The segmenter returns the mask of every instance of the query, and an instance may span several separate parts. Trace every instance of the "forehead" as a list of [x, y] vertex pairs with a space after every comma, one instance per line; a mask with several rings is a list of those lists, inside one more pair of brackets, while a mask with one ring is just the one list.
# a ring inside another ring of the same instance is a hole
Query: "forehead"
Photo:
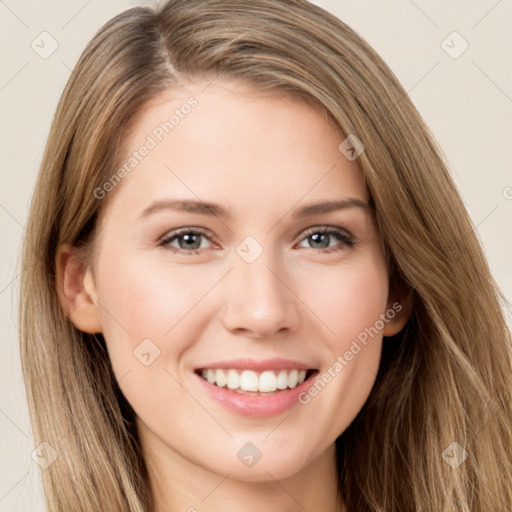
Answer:
[[304, 101], [281, 93], [262, 91], [243, 83], [217, 80], [213, 83], [197, 83], [167, 90], [151, 100], [139, 113], [132, 123], [123, 143], [118, 169], [124, 168], [123, 176], [116, 188], [112, 204], [129, 203], [132, 210], [143, 208], [144, 203], [164, 194], [179, 198], [189, 198], [228, 203], [233, 210], [248, 211], [249, 206], [272, 210], [296, 203], [301, 200], [330, 199], [351, 196], [367, 199], [367, 192], [357, 163], [347, 159], [338, 147], [343, 138], [320, 111]]

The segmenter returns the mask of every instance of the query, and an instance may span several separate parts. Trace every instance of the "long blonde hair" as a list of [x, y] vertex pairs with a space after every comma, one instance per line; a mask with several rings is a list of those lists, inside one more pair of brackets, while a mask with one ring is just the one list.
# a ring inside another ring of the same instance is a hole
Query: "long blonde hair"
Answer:
[[[156, 7], [133, 7], [107, 22], [87, 45], [64, 90], [54, 118], [33, 197], [23, 249], [20, 314], [21, 358], [35, 443], [47, 442], [60, 456], [41, 474], [49, 512], [150, 512], [155, 505], [134, 422], [134, 412], [121, 393], [113, 373], [102, 336], [84, 333], [75, 328], [64, 312], [56, 292], [56, 250], [60, 244], [71, 243], [83, 250], [85, 261], [95, 234], [96, 220], [105, 202], [95, 198], [94, 190], [102, 186], [119, 164], [121, 143], [131, 121], [149, 99], [189, 78], [212, 80], [219, 76], [242, 79], [262, 90], [284, 92], [314, 104], [344, 135], [355, 134], [366, 146], [357, 161], [368, 188], [385, 246], [392, 293], [412, 292], [415, 302], [412, 315], [402, 332], [384, 340], [381, 365], [373, 390], [360, 413], [336, 441], [340, 490], [349, 512], [396, 512], [423, 511], [504, 512], [512, 510], [512, 387], [511, 336], [505, 320], [506, 301], [493, 279], [474, 232], [474, 227], [451, 179], [444, 154], [391, 70], [359, 35], [336, 17], [304, 0], [169, 0]], [[445, 455], [457, 449], [467, 457], [457, 468], [447, 463]]]

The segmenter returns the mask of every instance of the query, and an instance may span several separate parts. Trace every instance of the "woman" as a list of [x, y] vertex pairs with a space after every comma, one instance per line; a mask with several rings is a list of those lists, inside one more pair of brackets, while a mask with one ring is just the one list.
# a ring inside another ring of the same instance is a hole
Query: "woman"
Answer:
[[23, 369], [36, 441], [42, 443], [43, 481], [49, 510], [104, 511], [230, 510], [435, 511], [512, 510], [511, 338], [500, 307], [504, 299], [492, 278], [468, 216], [435, 141], [393, 73], [363, 39], [337, 18], [303, 0], [170, 0], [158, 6], [129, 9], [106, 24], [86, 47], [67, 85], [56, 112], [33, 199], [24, 246], [20, 332]]

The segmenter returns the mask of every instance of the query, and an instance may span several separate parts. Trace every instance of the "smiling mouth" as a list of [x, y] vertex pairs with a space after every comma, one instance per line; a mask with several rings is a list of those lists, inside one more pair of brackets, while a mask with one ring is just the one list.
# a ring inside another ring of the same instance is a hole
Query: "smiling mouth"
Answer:
[[195, 373], [210, 383], [220, 388], [226, 389], [238, 393], [248, 395], [268, 395], [295, 388], [302, 384], [319, 371], [315, 369], [301, 370], [294, 369], [268, 370], [261, 371], [230, 369], [204, 369], [198, 368]]

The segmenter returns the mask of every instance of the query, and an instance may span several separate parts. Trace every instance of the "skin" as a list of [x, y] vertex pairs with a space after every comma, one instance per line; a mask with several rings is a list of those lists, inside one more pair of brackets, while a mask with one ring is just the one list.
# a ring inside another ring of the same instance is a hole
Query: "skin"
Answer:
[[[295, 404], [290, 411], [268, 418], [249, 418], [227, 410], [204, 393], [192, 370], [211, 361], [250, 356], [255, 359], [283, 357], [310, 363], [312, 368], [329, 369], [364, 329], [373, 325], [397, 299], [389, 296], [388, 276], [382, 244], [372, 210], [355, 207], [293, 219], [292, 212], [306, 204], [345, 198], [370, 199], [356, 161], [350, 161], [337, 149], [343, 139], [317, 110], [294, 98], [265, 94], [238, 82], [217, 81], [204, 90], [206, 83], [165, 91], [141, 112], [129, 133], [124, 149], [127, 158], [168, 115], [193, 95], [199, 103], [104, 200], [93, 262], [88, 268], [80, 265], [70, 245], [60, 246], [57, 256], [59, 297], [74, 325], [85, 332], [103, 333], [119, 385], [137, 414], [137, 425], [157, 500], [156, 512], [179, 510], [220, 512], [253, 511], [341, 510], [335, 466], [335, 440], [351, 423], [367, 399], [378, 371], [383, 338], [401, 331], [410, 313], [410, 305], [401, 299], [402, 308], [308, 405]], [[164, 209], [139, 218], [152, 201], [167, 198], [213, 201], [228, 208], [230, 219]], [[166, 235], [180, 228], [203, 228], [212, 234], [197, 238], [200, 254], [190, 255], [182, 237], [170, 245], [184, 252], [178, 254], [159, 244]], [[133, 356], [136, 346], [149, 337], [161, 353], [148, 367]], [[351, 235], [356, 244], [350, 246], [331, 235], [314, 242], [306, 230], [327, 226]], [[264, 251], [253, 263], [247, 263], [235, 250], [250, 234]], [[249, 441], [263, 453], [261, 459], [249, 469], [235, 455]]]

